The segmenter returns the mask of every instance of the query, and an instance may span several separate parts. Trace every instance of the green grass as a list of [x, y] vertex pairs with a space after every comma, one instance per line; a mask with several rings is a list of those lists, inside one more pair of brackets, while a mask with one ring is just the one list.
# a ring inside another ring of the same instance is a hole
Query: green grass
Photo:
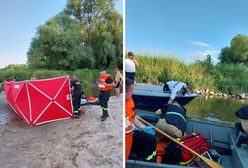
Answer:
[[[86, 87], [94, 83], [98, 80], [99, 76], [99, 70], [95, 69], [80, 69], [73, 71], [52, 70], [37, 69], [19, 68], [21, 69], [4, 69], [0, 70], [0, 81], [2, 81], [16, 77], [18, 81], [27, 80], [29, 80], [34, 73], [38, 79], [43, 79], [61, 76], [70, 75], [70, 76], [74, 74], [78, 75], [80, 81], [84, 87]], [[107, 69], [106, 71], [114, 76], [115, 73], [114, 72], [113, 68], [111, 69]]]
[[248, 91], [248, 70], [246, 66], [232, 65], [223, 64], [217, 65], [207, 65], [203, 62], [198, 62], [191, 64], [186, 64], [178, 60], [178, 59], [167, 56], [151, 57], [153, 56], [137, 56], [136, 60], [137, 59], [140, 65], [137, 69], [136, 74], [136, 78], [137, 82], [153, 83], [154, 84], [163, 83], [167, 80], [175, 80], [187, 82], [189, 86], [193, 89], [204, 89], [208, 88], [214, 91], [226, 93], [235, 94]]

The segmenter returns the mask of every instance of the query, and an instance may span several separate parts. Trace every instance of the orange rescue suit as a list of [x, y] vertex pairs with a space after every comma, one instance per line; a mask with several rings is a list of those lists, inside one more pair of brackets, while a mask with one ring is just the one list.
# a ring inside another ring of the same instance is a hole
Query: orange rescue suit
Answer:
[[107, 85], [103, 84], [107, 82], [105, 81], [109, 78], [112, 78], [112, 75], [111, 74], [107, 74], [103, 76], [100, 76], [99, 82], [98, 85], [98, 89], [102, 91], [108, 91], [112, 89], [112, 86], [111, 85]]
[[125, 141], [126, 139], [125, 143], [126, 147], [125, 158], [127, 161], [131, 150], [133, 137], [133, 133], [135, 126], [134, 127], [135, 118], [135, 114], [136, 116], [134, 109], [134, 103], [132, 98], [128, 100], [126, 100], [125, 107], [126, 105], [125, 126]]

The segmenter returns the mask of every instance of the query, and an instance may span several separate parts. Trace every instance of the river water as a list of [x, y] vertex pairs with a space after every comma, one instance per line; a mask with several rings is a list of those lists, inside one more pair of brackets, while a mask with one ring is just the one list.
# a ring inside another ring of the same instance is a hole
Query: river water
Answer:
[[193, 100], [188, 104], [185, 106], [187, 110], [187, 116], [191, 117], [192, 118], [201, 120], [206, 121], [215, 122], [229, 125], [233, 125], [234, 123], [239, 121], [239, 118], [236, 117], [235, 112], [240, 108], [248, 104], [248, 101], [229, 98], [224, 99], [222, 98], [214, 97], [212, 98], [199, 96]]

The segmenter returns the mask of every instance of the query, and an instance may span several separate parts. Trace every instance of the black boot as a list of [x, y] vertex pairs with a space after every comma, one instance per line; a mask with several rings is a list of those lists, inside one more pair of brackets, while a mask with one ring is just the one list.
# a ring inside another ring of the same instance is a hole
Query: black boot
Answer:
[[78, 119], [79, 117], [79, 111], [74, 111], [74, 118]]
[[107, 110], [103, 110], [103, 115], [101, 117], [101, 121], [105, 121], [107, 117], [109, 117]]

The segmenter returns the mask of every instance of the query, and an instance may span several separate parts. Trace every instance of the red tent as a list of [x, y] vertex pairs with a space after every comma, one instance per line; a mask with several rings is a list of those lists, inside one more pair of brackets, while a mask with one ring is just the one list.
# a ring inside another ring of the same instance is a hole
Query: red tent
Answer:
[[33, 126], [49, 122], [54, 121], [70, 118], [73, 116], [72, 98], [71, 98], [69, 77], [67, 76], [60, 77], [40, 80], [30, 80], [18, 82], [12, 81], [5, 81], [5, 94], [9, 104], [16, 113], [28, 123]]

